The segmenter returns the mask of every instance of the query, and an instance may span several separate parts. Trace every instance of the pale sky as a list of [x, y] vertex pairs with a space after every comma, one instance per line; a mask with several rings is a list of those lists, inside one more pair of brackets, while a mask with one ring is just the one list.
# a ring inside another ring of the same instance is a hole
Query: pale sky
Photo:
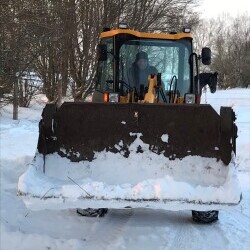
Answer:
[[235, 17], [239, 14], [247, 13], [250, 14], [250, 0], [204, 0], [200, 0], [200, 5], [199, 9], [202, 15], [202, 17], [207, 18], [215, 18], [219, 15], [223, 13], [228, 13], [234, 17]]

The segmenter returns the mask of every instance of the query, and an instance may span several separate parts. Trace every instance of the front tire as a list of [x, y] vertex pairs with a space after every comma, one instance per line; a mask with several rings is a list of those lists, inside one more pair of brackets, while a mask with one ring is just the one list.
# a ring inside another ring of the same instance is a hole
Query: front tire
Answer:
[[107, 208], [103, 208], [95, 209], [89, 208], [85, 209], [77, 208], [77, 213], [82, 216], [89, 217], [103, 217], [107, 214], [108, 210]]
[[219, 211], [215, 210], [207, 211], [198, 211], [192, 210], [192, 217], [195, 222], [200, 223], [210, 223], [214, 222], [218, 220], [218, 217]]

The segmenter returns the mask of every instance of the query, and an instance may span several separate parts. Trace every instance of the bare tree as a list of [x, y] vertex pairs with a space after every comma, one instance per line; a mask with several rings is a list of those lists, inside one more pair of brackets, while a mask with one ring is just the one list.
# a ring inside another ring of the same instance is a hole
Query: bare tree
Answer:
[[79, 1], [77, 5], [73, 0], [71, 8], [76, 11], [70, 15], [73, 16], [71, 27], [74, 27], [71, 34], [70, 63], [70, 76], [75, 84], [74, 87], [75, 98], [85, 97], [88, 89], [93, 85], [96, 65], [96, 48], [98, 41], [98, 36], [104, 26], [117, 27], [119, 22], [126, 22], [130, 28], [145, 31], [156, 31], [161, 32], [174, 31], [179, 31], [184, 24], [191, 26], [198, 21], [197, 14], [192, 11], [192, 7], [196, 4], [196, 0], [185, 0], [181, 1], [173, 0], [126, 0], [128, 1], [120, 0], [115, 1], [107, 0], [91, 0], [87, 1]]
[[236, 87], [247, 87], [249, 83], [250, 79], [249, 69], [250, 65], [250, 19], [248, 15], [243, 15], [233, 18], [226, 14], [225, 14], [215, 19], [201, 22], [197, 27], [195, 31], [196, 48], [200, 51], [201, 47], [208, 46], [212, 48], [213, 56], [212, 64], [209, 68], [210, 70], [219, 72], [219, 84], [221, 88]]
[[[1, 62], [5, 71], [1, 76], [1, 88], [7, 90], [7, 86], [16, 82], [16, 77], [20, 77], [24, 71], [35, 71], [43, 81], [43, 91], [46, 95], [49, 101], [55, 101], [66, 95], [69, 83], [72, 87], [74, 99], [80, 99], [85, 98], [89, 90], [93, 86], [96, 69], [96, 49], [99, 38], [99, 34], [104, 27], [116, 28], [119, 22], [126, 22], [130, 28], [145, 31], [167, 32], [168, 31], [179, 31], [181, 26], [188, 24], [192, 25], [198, 22], [197, 13], [193, 12], [193, 7], [197, 2], [197, 0], [117, 0], [24, 0], [17, 1], [10, 0], [2, 0], [1, 3], [1, 34], [4, 38], [1, 44]], [[12, 86], [9, 91], [14, 91]]]
[[[11, 98], [10, 100], [14, 103], [15, 114], [17, 110], [18, 100], [21, 105], [26, 105], [23, 101], [23, 92], [21, 86], [21, 79], [25, 71], [26, 72], [34, 71], [34, 62], [42, 52], [42, 50], [37, 49], [39, 43], [43, 37], [44, 24], [42, 20], [42, 9], [36, 8], [30, 8], [35, 1], [36, 0], [22, 0], [18, 1], [4, 0], [0, 2], [1, 34], [1, 65], [2, 67], [0, 79], [1, 94], [2, 100], [3, 100], [7, 93]], [[25, 94], [27, 98], [28, 93], [32, 95], [33, 91], [26, 91]], [[17, 93], [19, 89], [22, 92]]]

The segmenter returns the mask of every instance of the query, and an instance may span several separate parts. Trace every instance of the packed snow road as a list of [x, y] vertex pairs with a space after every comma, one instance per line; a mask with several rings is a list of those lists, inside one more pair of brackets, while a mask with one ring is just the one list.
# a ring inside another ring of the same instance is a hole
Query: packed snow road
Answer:
[[219, 91], [213, 95], [209, 94], [203, 96], [203, 102], [211, 103], [217, 111], [220, 105], [232, 106], [236, 112], [239, 137], [237, 141], [237, 162], [243, 195], [243, 199], [240, 205], [228, 210], [220, 211], [220, 218], [218, 222], [208, 225], [195, 224], [192, 220], [190, 211], [182, 211], [178, 212], [158, 210], [138, 209], [111, 210], [104, 218], [88, 218], [79, 216], [75, 210], [70, 209], [57, 211], [53, 210], [32, 211], [27, 209], [22, 200], [17, 194], [17, 182], [19, 177], [27, 168], [26, 164], [30, 163], [35, 152], [38, 134], [38, 122], [41, 112], [41, 106], [36, 104], [29, 109], [20, 109], [20, 121], [11, 121], [11, 107], [5, 108], [1, 115], [0, 137], [1, 175], [1, 219], [0, 250], [20, 249], [34, 249], [38, 250], [43, 249], [130, 249], [249, 249], [250, 241], [249, 233], [250, 229], [250, 115], [250, 89], [233, 89], [225, 91]]

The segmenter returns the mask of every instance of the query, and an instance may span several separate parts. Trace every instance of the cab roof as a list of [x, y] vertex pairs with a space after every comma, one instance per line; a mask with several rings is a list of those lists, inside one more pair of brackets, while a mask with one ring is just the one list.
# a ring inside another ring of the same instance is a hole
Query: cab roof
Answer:
[[151, 39], [149, 38], [156, 39], [175, 40], [178, 40], [184, 38], [191, 38], [192, 40], [192, 34], [190, 33], [185, 33], [183, 32], [174, 34], [162, 33], [151, 33], [141, 32], [133, 30], [127, 29], [116, 29], [114, 30], [106, 31], [101, 33], [100, 36], [100, 38], [104, 38], [111, 37], [116, 36], [114, 35], [125, 34], [132, 35], [139, 38], [144, 38]]

